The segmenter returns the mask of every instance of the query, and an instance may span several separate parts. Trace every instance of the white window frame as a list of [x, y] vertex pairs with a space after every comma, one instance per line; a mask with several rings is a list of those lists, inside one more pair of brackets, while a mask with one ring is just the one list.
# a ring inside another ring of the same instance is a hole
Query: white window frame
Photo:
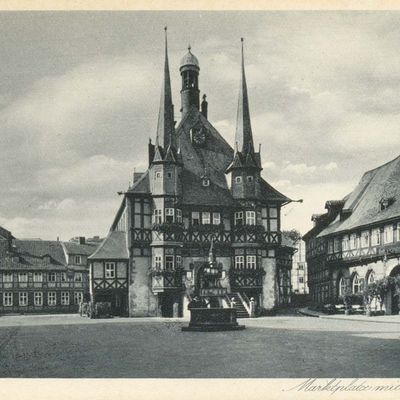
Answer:
[[163, 210], [161, 209], [154, 209], [154, 223], [157, 224], [161, 224], [163, 221]]
[[162, 178], [162, 174], [161, 171], [156, 171], [155, 176], [156, 179]]
[[362, 288], [361, 287], [361, 281], [357, 273], [355, 274], [354, 275], [352, 281], [352, 292], [355, 294], [361, 292]]
[[34, 306], [42, 306], [43, 304], [43, 292], [34, 292]]
[[211, 222], [211, 216], [210, 212], [202, 212], [202, 224], [205, 225], [209, 225]]
[[[28, 281], [28, 276], [27, 272], [19, 272], [18, 275], [18, 282], [21, 283], [27, 283]], [[25, 280], [22, 280], [22, 277], [25, 277]]]
[[234, 214], [234, 221], [235, 225], [243, 225], [244, 221], [244, 215], [243, 211], [236, 211]]
[[158, 255], [157, 254], [154, 258], [154, 268], [157, 269], [162, 269], [162, 256]]
[[235, 179], [235, 183], [242, 183], [242, 177], [240, 176], [236, 176]]
[[115, 279], [116, 275], [116, 266], [115, 262], [106, 262], [105, 265], [105, 279]]
[[68, 292], [61, 292], [61, 305], [70, 305], [70, 293]]
[[57, 304], [57, 296], [56, 292], [52, 291], [49, 291], [47, 295], [47, 302], [48, 306], [56, 306]]
[[3, 295], [3, 306], [8, 307], [12, 307], [13, 305], [13, 293], [11, 292], [4, 292]]
[[254, 178], [254, 177], [250, 175], [246, 177], [248, 183], [249, 181], [249, 183], [252, 182], [253, 182]]
[[349, 237], [348, 235], [344, 235], [342, 239], [342, 251], [346, 251], [349, 250]]
[[368, 231], [363, 231], [361, 234], [361, 247], [364, 248], [368, 248], [370, 245], [370, 232]]
[[393, 225], [387, 225], [384, 227], [384, 231], [383, 238], [384, 244], [394, 243], [393, 242]]
[[334, 251], [334, 243], [333, 239], [329, 239], [328, 242], [328, 254], [332, 254]]
[[246, 211], [246, 225], [256, 225], [256, 212], [254, 211]]
[[235, 268], [238, 269], [243, 269], [244, 267], [244, 256], [242, 255], [239, 255], [235, 256]]
[[203, 187], [208, 187], [210, 186], [210, 182], [209, 178], [204, 178], [203, 177], [202, 182]]
[[48, 278], [48, 282], [56, 282], [57, 278], [56, 280], [56, 273], [54, 272], [49, 272], [47, 278]]
[[[191, 214], [191, 219], [192, 225], [200, 225], [200, 214], [199, 212], [193, 211]], [[194, 222], [197, 221], [196, 223]]]
[[375, 282], [375, 275], [374, 271], [371, 271], [368, 276], [367, 280], [367, 284], [371, 284], [371, 283]]
[[74, 294], [74, 304], [79, 305], [83, 300], [83, 292], [81, 291], [75, 291]]
[[218, 212], [213, 212], [212, 215], [212, 219], [213, 225], [220, 225], [221, 221], [221, 214]]
[[173, 208], [165, 208], [165, 222], [172, 223], [175, 221], [175, 209]]
[[60, 276], [61, 280], [61, 282], [67, 282], [68, 280], [67, 273], [65, 272], [61, 272]]
[[176, 222], [178, 223], [182, 223], [183, 220], [182, 215], [182, 210], [180, 209], [176, 209]]
[[3, 283], [12, 283], [13, 281], [13, 273], [11, 272], [3, 272]]
[[246, 268], [251, 269], [256, 269], [256, 256], [254, 255], [247, 255], [246, 260]]
[[80, 265], [82, 263], [82, 259], [81, 255], [75, 255], [75, 263], [76, 265]]
[[182, 259], [181, 255], [176, 255], [176, 268], [179, 269], [182, 267]]
[[174, 270], [174, 256], [172, 255], [165, 255], [165, 270]]
[[272, 218], [276, 218], [277, 220], [278, 216], [278, 209], [279, 208], [270, 206], [269, 209], [269, 217]]
[[371, 245], [374, 246], [379, 246], [381, 241], [381, 235], [380, 228], [375, 228], [372, 230], [371, 237]]
[[43, 281], [43, 276], [42, 272], [34, 272], [33, 275], [33, 282], [38, 283], [44, 282]]
[[28, 293], [26, 292], [19, 292], [18, 295], [18, 302], [19, 306], [28, 306]]

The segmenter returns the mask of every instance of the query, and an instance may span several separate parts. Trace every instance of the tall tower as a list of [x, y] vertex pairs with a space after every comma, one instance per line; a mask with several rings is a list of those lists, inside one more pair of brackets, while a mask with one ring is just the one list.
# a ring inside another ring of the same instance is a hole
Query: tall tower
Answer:
[[231, 173], [231, 189], [233, 197], [240, 199], [250, 199], [259, 197], [260, 193], [260, 173], [262, 169], [261, 164], [260, 153], [255, 153], [251, 124], [247, 88], [244, 64], [243, 37], [241, 40], [241, 77], [237, 113], [237, 120], [235, 138], [235, 150], [233, 159], [225, 173]]
[[180, 67], [180, 71], [182, 79], [181, 98], [181, 107], [182, 117], [189, 111], [192, 105], [199, 109], [200, 98], [199, 94], [200, 94], [198, 83], [199, 73], [200, 69], [198, 60], [196, 56], [191, 53], [191, 49], [190, 44], [188, 48], [188, 52], [181, 60]]
[[[153, 195], [164, 196], [178, 196], [181, 191], [180, 173], [181, 171], [181, 159], [179, 151], [177, 149], [176, 136], [174, 124], [174, 120], [170, 78], [168, 59], [167, 38], [167, 28], [165, 28], [165, 52], [164, 73], [161, 96], [155, 145], [151, 152], [152, 158], [150, 166], [150, 188]], [[162, 203], [161, 197], [159, 202]]]

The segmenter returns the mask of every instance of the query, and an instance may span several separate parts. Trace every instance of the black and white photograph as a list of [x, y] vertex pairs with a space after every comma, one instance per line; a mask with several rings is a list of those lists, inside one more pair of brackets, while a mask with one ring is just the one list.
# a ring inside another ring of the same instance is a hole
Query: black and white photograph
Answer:
[[[172, 10], [74, 10], [4, 11], [0, 15], [0, 378], [43, 378], [294, 379], [293, 392], [316, 391], [393, 391], [400, 391], [400, 11], [325, 10]], [[377, 379], [390, 379], [392, 386], [380, 387]]]

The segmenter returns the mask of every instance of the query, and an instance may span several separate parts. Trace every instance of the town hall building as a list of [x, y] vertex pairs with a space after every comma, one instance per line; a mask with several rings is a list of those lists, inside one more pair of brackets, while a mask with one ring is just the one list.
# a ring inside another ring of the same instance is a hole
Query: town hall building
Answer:
[[[178, 317], [186, 314], [188, 304], [196, 292], [211, 298], [217, 294], [227, 307], [233, 301], [242, 316], [249, 315], [249, 303], [253, 300], [260, 314], [290, 302], [291, 280], [290, 271], [293, 248], [281, 243], [281, 208], [292, 201], [274, 188], [261, 176], [262, 166], [260, 149], [256, 151], [253, 139], [245, 74], [242, 42], [241, 77], [238, 105], [235, 143], [230, 145], [213, 126], [208, 119], [208, 106], [206, 95], [200, 96], [200, 64], [190, 47], [180, 62], [181, 88], [181, 121], [176, 125], [172, 99], [167, 47], [167, 37], [165, 37], [165, 52], [164, 75], [155, 141], [150, 141], [148, 147], [148, 169], [142, 173], [135, 172], [132, 185], [122, 194], [123, 198], [107, 236], [90, 258], [90, 290], [92, 302], [105, 301], [111, 303], [113, 315]], [[218, 293], [208, 291], [207, 281], [210, 259], [215, 260], [222, 278]], [[144, 134], [138, 131], [137, 137]]]

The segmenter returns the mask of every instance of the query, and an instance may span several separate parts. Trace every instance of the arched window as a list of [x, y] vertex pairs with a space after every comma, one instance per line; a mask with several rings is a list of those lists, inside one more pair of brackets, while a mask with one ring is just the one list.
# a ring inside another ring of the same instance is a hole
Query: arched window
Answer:
[[361, 291], [361, 283], [357, 273], [356, 273], [353, 278], [352, 286], [353, 292], [353, 293], [357, 293]]
[[345, 294], [346, 290], [346, 283], [344, 277], [342, 276], [339, 281], [338, 289], [339, 291], [339, 296], [343, 296]]
[[372, 270], [369, 274], [367, 279], [367, 283], [368, 285], [374, 282], [375, 282], [375, 275], [373, 271]]

